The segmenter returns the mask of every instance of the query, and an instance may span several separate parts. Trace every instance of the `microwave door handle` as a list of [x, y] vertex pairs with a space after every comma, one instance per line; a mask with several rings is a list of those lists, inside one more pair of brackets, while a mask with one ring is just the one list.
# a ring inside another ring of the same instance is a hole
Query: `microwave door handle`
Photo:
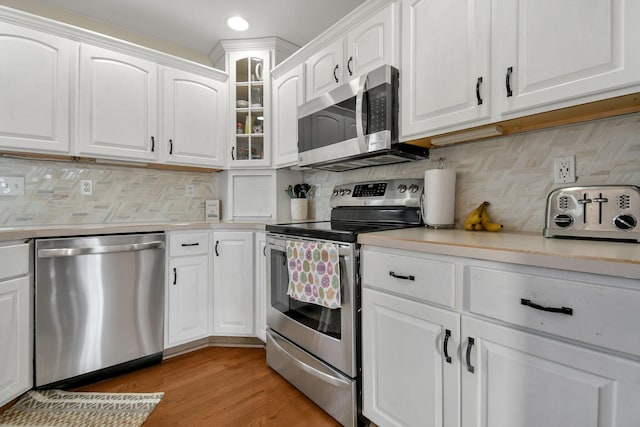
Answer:
[[364, 133], [364, 126], [362, 118], [363, 107], [364, 103], [364, 96], [366, 88], [367, 77], [368, 76], [364, 75], [360, 77], [356, 99], [356, 134], [358, 143], [363, 153], [368, 151], [368, 149]]

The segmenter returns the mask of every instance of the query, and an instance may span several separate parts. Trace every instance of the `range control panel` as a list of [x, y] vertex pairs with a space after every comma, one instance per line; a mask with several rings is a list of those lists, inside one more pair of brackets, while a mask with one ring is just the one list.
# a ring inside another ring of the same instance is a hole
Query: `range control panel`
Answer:
[[573, 187], [556, 189], [550, 193], [547, 200], [544, 236], [549, 237], [564, 237], [591, 238], [640, 241], [640, 187], [629, 185], [610, 185], [608, 186], [593, 186]]
[[331, 207], [348, 206], [400, 206], [419, 207], [423, 191], [423, 179], [392, 179], [390, 180], [353, 183], [336, 185], [331, 196]]

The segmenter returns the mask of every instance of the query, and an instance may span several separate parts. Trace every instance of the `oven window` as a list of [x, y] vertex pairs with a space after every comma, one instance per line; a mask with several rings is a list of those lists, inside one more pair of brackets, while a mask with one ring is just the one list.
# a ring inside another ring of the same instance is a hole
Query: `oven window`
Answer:
[[[289, 280], [285, 253], [277, 250], [271, 250], [271, 276], [270, 280], [271, 306], [290, 318], [308, 327], [326, 335], [339, 339], [341, 338], [341, 309], [330, 309], [314, 304], [306, 303], [298, 301], [288, 296], [287, 292]], [[344, 277], [342, 273], [345, 269], [343, 265], [344, 261], [341, 257], [339, 262], [341, 277]]]

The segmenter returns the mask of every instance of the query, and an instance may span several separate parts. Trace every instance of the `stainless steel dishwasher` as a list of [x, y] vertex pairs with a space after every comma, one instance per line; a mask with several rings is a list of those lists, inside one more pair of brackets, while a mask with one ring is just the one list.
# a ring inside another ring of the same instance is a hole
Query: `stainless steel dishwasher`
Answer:
[[86, 382], [144, 365], [158, 362], [162, 359], [163, 339], [165, 261], [165, 234], [145, 234], [116, 235], [51, 239], [37, 239], [35, 245], [35, 357], [34, 378], [35, 386], [69, 386]]

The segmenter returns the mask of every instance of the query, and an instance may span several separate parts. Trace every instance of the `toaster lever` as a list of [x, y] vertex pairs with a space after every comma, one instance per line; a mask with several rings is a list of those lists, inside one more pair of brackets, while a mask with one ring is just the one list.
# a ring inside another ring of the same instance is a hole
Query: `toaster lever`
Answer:
[[608, 198], [602, 196], [602, 192], [601, 194], [600, 192], [599, 197], [591, 199], [596, 203], [599, 203], [599, 224], [602, 224], [602, 203], [606, 203], [608, 202]]
[[582, 204], [584, 205], [583, 212], [583, 223], [586, 224], [587, 222], [587, 204], [592, 203], [592, 200], [588, 198], [586, 193], [584, 193], [582, 199], [578, 199], [577, 202], [578, 204]]

